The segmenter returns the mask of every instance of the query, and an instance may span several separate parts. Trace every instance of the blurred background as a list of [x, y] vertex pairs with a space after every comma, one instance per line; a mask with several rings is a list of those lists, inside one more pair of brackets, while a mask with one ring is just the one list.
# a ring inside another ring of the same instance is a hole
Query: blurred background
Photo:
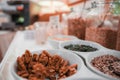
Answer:
[[[4, 30], [8, 29], [9, 30], [23, 28], [23, 29], [27, 26], [34, 23], [36, 21], [49, 21], [49, 17], [51, 16], [58, 15], [60, 16], [60, 22], [62, 19], [62, 15], [69, 14], [74, 11], [79, 12], [82, 10], [83, 2], [85, 2], [86, 0], [0, 0], [0, 30]], [[100, 2], [98, 1], [105, 1], [103, 0], [87, 0], [87, 1], [86, 9], [89, 9], [93, 7], [97, 7], [94, 5], [97, 5], [94, 1]]]
[[70, 12], [70, 6], [72, 6], [72, 5], [81, 3], [81, 2], [85, 0], [74, 0], [76, 1], [72, 0], [0, 0], [0, 25], [1, 23], [0, 28], [1, 30], [6, 29], [23, 28], [26, 26], [27, 26], [34, 23], [36, 21], [49, 21], [49, 17], [55, 15], [59, 15], [61, 17], [64, 12], [66, 14]]

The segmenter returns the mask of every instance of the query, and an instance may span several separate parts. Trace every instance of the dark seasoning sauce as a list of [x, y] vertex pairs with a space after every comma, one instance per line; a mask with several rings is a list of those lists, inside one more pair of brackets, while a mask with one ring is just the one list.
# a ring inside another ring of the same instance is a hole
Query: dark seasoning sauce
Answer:
[[84, 52], [92, 52], [98, 50], [97, 48], [92, 47], [88, 45], [81, 45], [75, 44], [71, 44], [63, 47], [66, 49], [75, 51]]

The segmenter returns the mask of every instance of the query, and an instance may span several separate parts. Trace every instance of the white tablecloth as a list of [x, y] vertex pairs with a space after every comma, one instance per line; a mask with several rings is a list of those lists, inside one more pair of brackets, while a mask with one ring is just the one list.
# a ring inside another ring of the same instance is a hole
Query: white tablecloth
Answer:
[[[10, 71], [11, 70], [10, 67], [12, 62], [16, 60], [16, 57], [22, 54], [22, 52], [23, 54], [25, 50], [28, 49], [31, 51], [34, 51], [42, 49], [52, 49], [50, 45], [47, 44], [41, 45], [36, 44], [35, 40], [26, 40], [24, 37], [24, 32], [17, 32], [17, 33], [12, 42], [7, 52], [6, 53], [6, 54], [1, 64], [0, 69], [0, 80], [14, 80], [14, 79]], [[100, 76], [99, 76], [92, 72], [84, 66], [83, 66], [81, 70], [81, 75], [78, 76], [78, 78], [80, 78], [82, 80], [90, 80], [94, 78], [98, 80], [108, 80], [104, 78]]]

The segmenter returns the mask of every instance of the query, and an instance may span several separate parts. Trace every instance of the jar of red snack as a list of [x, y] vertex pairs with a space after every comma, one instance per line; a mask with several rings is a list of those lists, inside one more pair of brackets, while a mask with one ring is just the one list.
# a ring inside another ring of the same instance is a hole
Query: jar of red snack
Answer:
[[[112, 9], [110, 5], [106, 6], [109, 8], [104, 8], [106, 5], [105, 4], [103, 5], [104, 4], [100, 5], [98, 9], [100, 9], [104, 11], [100, 11], [103, 13], [98, 12], [101, 13], [97, 16], [99, 17], [94, 17], [93, 20], [93, 22], [91, 22], [90, 26], [86, 28], [86, 34], [85, 39], [87, 40], [94, 41], [99, 43], [105, 47], [112, 49], [115, 49], [116, 47], [117, 34], [118, 26], [118, 20], [114, 14], [112, 13]], [[98, 5], [101, 4], [100, 2]]]
[[120, 50], [120, 16], [119, 18], [119, 23], [118, 27], [117, 40], [116, 49], [119, 50]]
[[86, 35], [85, 39], [87, 40], [94, 41], [98, 43], [99, 43], [105, 47], [112, 49], [115, 49], [116, 45], [117, 34], [117, 30], [113, 28], [109, 28], [109, 26], [105, 26], [100, 28], [98, 27], [92, 26], [94, 27], [88, 27], [86, 30]]
[[69, 35], [73, 35], [81, 39], [84, 39], [85, 37], [85, 30], [86, 26], [85, 21], [84, 19], [78, 16], [74, 17], [72, 17], [68, 19], [68, 33]]
[[[99, 43], [105, 47], [112, 49], [115, 49], [116, 48], [116, 44], [117, 36], [118, 25], [115, 26], [109, 19], [107, 19], [103, 21], [101, 19], [100, 24], [94, 25], [91, 26], [86, 28], [86, 34], [85, 39], [87, 40], [94, 41]], [[111, 20], [114, 21], [114, 20], [115, 19]]]
[[83, 12], [85, 9], [84, 10], [86, 2], [84, 2], [83, 6], [79, 6], [77, 10], [77, 6], [74, 10], [73, 8], [74, 11], [68, 16], [68, 34], [71, 35], [75, 36], [81, 39], [85, 39], [85, 35], [86, 23], [82, 16], [83, 16], [84, 13]]

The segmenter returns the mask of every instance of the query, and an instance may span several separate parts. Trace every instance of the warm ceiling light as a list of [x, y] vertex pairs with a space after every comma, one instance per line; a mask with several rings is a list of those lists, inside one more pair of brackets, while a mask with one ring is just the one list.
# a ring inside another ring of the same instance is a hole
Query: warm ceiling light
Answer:
[[57, 0], [34, 0], [34, 2], [38, 4], [38, 5], [42, 7], [41, 12], [42, 13], [49, 13], [62, 12], [69, 12], [70, 10], [70, 9], [64, 2]]
[[50, 0], [46, 0], [44, 1], [39, 1], [39, 5], [42, 6], [46, 6], [47, 7], [51, 6], [58, 7], [65, 6], [66, 4], [60, 1], [54, 1], [56, 0], [52, 1]]

